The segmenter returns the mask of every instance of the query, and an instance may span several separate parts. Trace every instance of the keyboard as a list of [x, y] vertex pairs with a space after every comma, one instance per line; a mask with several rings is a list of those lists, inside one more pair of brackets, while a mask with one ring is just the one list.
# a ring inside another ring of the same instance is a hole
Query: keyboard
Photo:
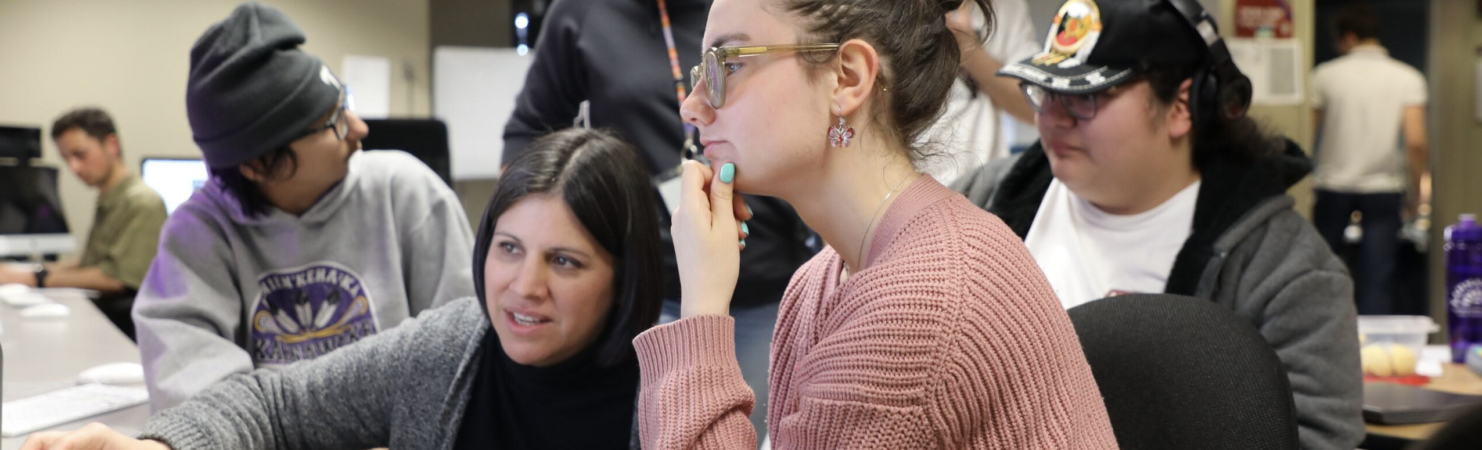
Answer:
[[67, 388], [5, 403], [0, 408], [0, 436], [7, 437], [23, 436], [35, 431], [41, 430], [101, 414], [145, 403], [149, 399], [147, 390], [140, 387], [123, 387], [98, 384], [86, 384]]

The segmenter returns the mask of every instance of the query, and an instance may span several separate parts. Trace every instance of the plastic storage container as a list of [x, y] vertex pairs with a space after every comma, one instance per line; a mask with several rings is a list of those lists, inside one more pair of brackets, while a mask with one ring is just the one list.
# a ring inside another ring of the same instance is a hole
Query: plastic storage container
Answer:
[[1363, 365], [1365, 374], [1384, 377], [1413, 375], [1421, 353], [1427, 341], [1428, 334], [1440, 331], [1439, 326], [1428, 316], [1391, 315], [1387, 316], [1358, 316], [1358, 329], [1361, 339]]

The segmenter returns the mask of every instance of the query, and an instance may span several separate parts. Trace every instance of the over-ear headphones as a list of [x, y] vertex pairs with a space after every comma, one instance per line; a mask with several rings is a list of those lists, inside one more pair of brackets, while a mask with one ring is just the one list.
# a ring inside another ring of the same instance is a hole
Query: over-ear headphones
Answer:
[[1190, 109], [1195, 123], [1213, 120], [1232, 121], [1245, 117], [1250, 106], [1253, 90], [1250, 79], [1241, 72], [1235, 64], [1224, 41], [1219, 35], [1215, 20], [1196, 0], [1167, 0], [1180, 14], [1186, 22], [1205, 42], [1207, 50], [1207, 60], [1205, 65], [1194, 74], [1191, 88]]

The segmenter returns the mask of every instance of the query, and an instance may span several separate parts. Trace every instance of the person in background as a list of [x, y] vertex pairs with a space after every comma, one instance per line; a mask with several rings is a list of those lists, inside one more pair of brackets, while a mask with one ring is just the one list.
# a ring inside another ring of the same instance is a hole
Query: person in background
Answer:
[[1001, 217], [1026, 245], [1065, 308], [1127, 293], [1170, 293], [1196, 297], [1221, 304], [1248, 321], [1266, 338], [1287, 370], [1296, 409], [1302, 449], [1351, 450], [1363, 440], [1362, 381], [1351, 277], [1313, 227], [1296, 212], [1286, 190], [1306, 176], [1312, 166], [1304, 152], [1289, 140], [1268, 137], [1245, 112], [1250, 98], [1249, 82], [1234, 65], [1204, 10], [1194, 0], [1069, 0], [1058, 12], [1048, 51], [1004, 68], [1002, 73], [1019, 78], [1037, 114], [1041, 141], [1020, 155], [989, 164], [955, 183], [954, 188], [988, 211]]
[[[691, 127], [680, 119], [679, 104], [689, 93], [681, 70], [698, 64], [705, 44], [701, 40], [711, 0], [557, 0], [548, 10], [530, 69], [504, 133], [503, 161], [514, 161], [535, 138], [571, 126], [583, 101], [588, 103], [590, 127], [611, 129], [634, 144], [667, 205], [659, 204], [660, 230], [665, 243], [666, 301], [661, 322], [671, 322], [680, 316], [680, 284], [669, 231], [669, 218], [678, 184], [677, 169], [688, 144], [701, 144]], [[746, 251], [731, 311], [737, 322], [734, 342], [747, 385], [762, 399], [749, 418], [758, 432], [765, 433], [768, 356], [781, 298], [793, 272], [816, 251], [807, 246], [811, 233], [788, 204], [775, 198], [747, 197], [756, 217], [747, 223]]]
[[943, 116], [919, 139], [918, 146], [937, 149], [937, 154], [923, 160], [922, 170], [939, 180], [950, 181], [985, 163], [1009, 156], [1012, 121], [1033, 124], [1034, 112], [1019, 90], [1018, 82], [1011, 78], [997, 76], [1005, 61], [1017, 61], [1031, 56], [1039, 50], [1025, 0], [994, 0], [991, 28], [973, 2], [963, 2], [962, 8], [947, 14], [947, 24], [955, 32], [962, 56], [961, 73], [953, 85]]
[[[711, 167], [686, 161], [673, 231], [682, 282], [681, 319], [649, 330], [635, 338], [642, 374], [639, 421], [645, 449], [753, 449], [758, 438], [746, 418], [755, 405], [733, 350], [732, 298], [743, 266], [745, 228], [736, 222], [752, 219], [739, 192], [780, 197], [792, 205], [828, 246], [795, 274], [782, 304], [773, 344], [767, 421], [769, 439], [777, 449], [914, 448], [1117, 449], [1107, 412], [1071, 323], [1028, 252], [1004, 224], [915, 168], [922, 154], [914, 142], [942, 111], [961, 62], [956, 33], [947, 26], [945, 14], [960, 7], [962, 1], [908, 0], [716, 0], [705, 29], [706, 61], [692, 70], [695, 94], [685, 101], [681, 115], [699, 129]], [[982, 14], [992, 13], [988, 0], [976, 0]]]
[[101, 296], [93, 302], [130, 340], [135, 338], [134, 323], [129, 315], [136, 295], [155, 256], [162, 227], [167, 215], [165, 206], [160, 196], [146, 185], [123, 163], [121, 142], [114, 121], [108, 113], [98, 108], [81, 108], [67, 112], [53, 123], [51, 135], [69, 169], [85, 183], [99, 192], [92, 226], [80, 259], [44, 265], [33, 271], [0, 263], [0, 284], [16, 283], [38, 288], [53, 287], [79, 288], [98, 291]]
[[[1355, 275], [1355, 297], [1359, 314], [1390, 314], [1395, 310], [1396, 264], [1403, 211], [1413, 218], [1420, 205], [1429, 205], [1430, 176], [1426, 124], [1427, 84], [1422, 73], [1390, 56], [1379, 40], [1380, 19], [1369, 5], [1359, 4], [1344, 9], [1333, 21], [1333, 38], [1342, 56], [1316, 66], [1312, 76], [1313, 122], [1317, 128], [1317, 141], [1313, 221], [1320, 233], [1336, 252], [1345, 246], [1345, 232], [1355, 211], [1361, 214], [1362, 237]], [[1406, 202], [1405, 191], [1413, 194]]]
[[153, 417], [136, 440], [97, 424], [72, 432], [35, 433], [22, 450], [251, 449], [395, 448], [441, 450], [638, 449], [633, 417], [640, 375], [631, 339], [656, 321], [662, 300], [660, 245], [652, 188], [632, 147], [605, 132], [574, 129], [555, 133], [534, 143], [504, 173], [482, 219], [471, 274], [478, 280], [477, 298], [462, 298], [325, 356], [278, 371], [261, 370], [217, 382], [195, 398]]
[[359, 152], [368, 126], [346, 107], [345, 88], [321, 60], [299, 49], [306, 36], [281, 11], [259, 3], [244, 3], [200, 37], [191, 50], [186, 105], [194, 138], [211, 172], [211, 181], [177, 209], [164, 226], [158, 255], [140, 292], [134, 312], [151, 405], [156, 412], [179, 403], [220, 380], [258, 368], [278, 368], [317, 357], [389, 329], [422, 311], [474, 293], [469, 267], [473, 236], [458, 198], [434, 172], [409, 154], [395, 151]]

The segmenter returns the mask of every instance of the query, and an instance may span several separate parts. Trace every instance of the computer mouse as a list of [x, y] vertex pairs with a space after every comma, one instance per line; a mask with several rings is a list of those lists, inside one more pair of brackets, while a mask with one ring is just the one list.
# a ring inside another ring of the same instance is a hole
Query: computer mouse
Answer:
[[84, 370], [78, 376], [78, 384], [98, 383], [112, 385], [127, 385], [142, 384], [144, 380], [144, 373], [141, 365], [136, 363], [119, 362], [121, 363], [110, 363], [97, 366]]
[[70, 309], [65, 305], [58, 303], [45, 303], [26, 307], [20, 311], [20, 316], [24, 318], [63, 318], [70, 315]]
[[20, 284], [6, 284], [0, 286], [0, 301], [13, 306], [22, 308], [47, 303], [51, 303], [51, 300], [36, 292], [28, 286]]
[[0, 284], [0, 298], [9, 297], [15, 295], [27, 293], [31, 290], [27, 285], [13, 283], [7, 284]]

